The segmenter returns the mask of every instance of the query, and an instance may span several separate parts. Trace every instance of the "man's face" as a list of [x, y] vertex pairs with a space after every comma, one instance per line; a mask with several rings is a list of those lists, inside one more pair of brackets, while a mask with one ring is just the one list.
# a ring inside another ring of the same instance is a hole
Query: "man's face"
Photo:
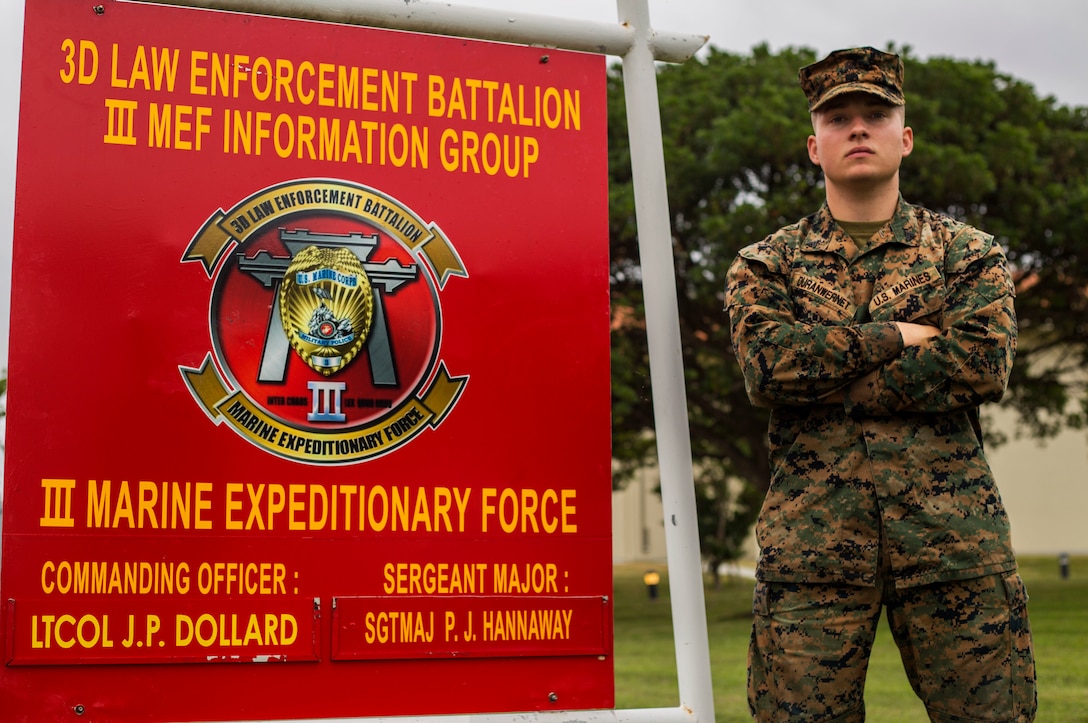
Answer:
[[814, 133], [808, 140], [808, 149], [811, 161], [822, 168], [827, 182], [844, 188], [852, 186], [861, 188], [895, 178], [903, 158], [910, 154], [913, 147], [913, 130], [904, 126], [904, 110], [902, 106], [894, 106], [875, 96], [865, 93], [849, 93], [833, 99], [812, 114]]

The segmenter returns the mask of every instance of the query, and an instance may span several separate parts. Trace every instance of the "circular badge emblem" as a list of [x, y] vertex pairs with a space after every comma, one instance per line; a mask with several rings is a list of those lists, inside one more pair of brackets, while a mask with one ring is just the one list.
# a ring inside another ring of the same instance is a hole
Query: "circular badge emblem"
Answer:
[[401, 203], [373, 189], [342, 181], [318, 179], [295, 181], [259, 191], [225, 212], [217, 211], [191, 241], [182, 262], [200, 262], [212, 284], [208, 316], [212, 346], [201, 367], [179, 367], [192, 393], [216, 424], [226, 423], [250, 442], [278, 456], [316, 464], [343, 464], [363, 461], [400, 447], [428, 428], [437, 427], [455, 405], [468, 377], [451, 377], [441, 359], [441, 290], [451, 277], [468, 278], [456, 252], [435, 223], [427, 223]]

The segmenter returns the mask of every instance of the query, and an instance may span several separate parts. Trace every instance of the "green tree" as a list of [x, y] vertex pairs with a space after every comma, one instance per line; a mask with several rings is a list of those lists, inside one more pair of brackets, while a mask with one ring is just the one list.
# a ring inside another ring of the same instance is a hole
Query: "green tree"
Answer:
[[[823, 201], [822, 177], [804, 148], [812, 127], [797, 80], [797, 69], [818, 59], [812, 50], [787, 48], [776, 53], [761, 45], [745, 56], [711, 49], [704, 58], [661, 69], [658, 79], [692, 445], [704, 555], [713, 565], [739, 552], [730, 542], [740, 527], [739, 542], [749, 531], [768, 481], [765, 412], [749, 405], [731, 346], [722, 300], [726, 271], [740, 248], [816, 210]], [[1029, 433], [1045, 438], [1064, 426], [1082, 426], [1088, 410], [1088, 395], [1074, 373], [1088, 363], [1088, 256], [1080, 246], [1079, 233], [1088, 214], [1088, 109], [1062, 107], [1052, 97], [1039, 98], [1031, 85], [998, 72], [992, 63], [911, 57], [909, 48], [898, 50], [906, 62], [907, 121], [915, 130], [915, 151], [904, 163], [901, 188], [906, 199], [950, 214], [995, 234], [1005, 245], [1017, 272], [1020, 345], [1006, 404], [1017, 409]], [[617, 486], [628, 472], [650, 460], [654, 447], [643, 308], [622, 81], [616, 71], [609, 78], [609, 136], [614, 455], [618, 461]]]

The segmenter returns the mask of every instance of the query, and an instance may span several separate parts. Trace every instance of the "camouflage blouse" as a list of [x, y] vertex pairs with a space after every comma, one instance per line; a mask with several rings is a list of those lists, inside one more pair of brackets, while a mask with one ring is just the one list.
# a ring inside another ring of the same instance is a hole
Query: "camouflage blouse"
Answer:
[[[984, 453], [978, 405], [1002, 397], [1013, 361], [1016, 342], [1014, 291], [1005, 254], [992, 237], [972, 227], [900, 200], [895, 214], [861, 253], [826, 208], [742, 250], [729, 271], [726, 299], [733, 342], [752, 404], [771, 408], [769, 443], [772, 478], [756, 530], [761, 550], [758, 573], [763, 580], [874, 584], [880, 554], [887, 554], [897, 586], [903, 587], [1015, 570], [1008, 520]], [[905, 347], [895, 321], [923, 323], [941, 328], [941, 333], [918, 346]]]

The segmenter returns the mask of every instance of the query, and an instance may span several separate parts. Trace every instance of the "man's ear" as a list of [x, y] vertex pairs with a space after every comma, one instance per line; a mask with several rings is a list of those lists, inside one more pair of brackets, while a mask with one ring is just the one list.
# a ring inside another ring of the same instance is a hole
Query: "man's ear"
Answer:
[[913, 149], [913, 143], [914, 141], [912, 128], [906, 125], [903, 130], [903, 150], [902, 157], [906, 157], [910, 155]]
[[807, 146], [809, 157], [813, 164], [817, 166], [820, 166], [818, 147], [815, 135], [809, 135], [807, 142]]

